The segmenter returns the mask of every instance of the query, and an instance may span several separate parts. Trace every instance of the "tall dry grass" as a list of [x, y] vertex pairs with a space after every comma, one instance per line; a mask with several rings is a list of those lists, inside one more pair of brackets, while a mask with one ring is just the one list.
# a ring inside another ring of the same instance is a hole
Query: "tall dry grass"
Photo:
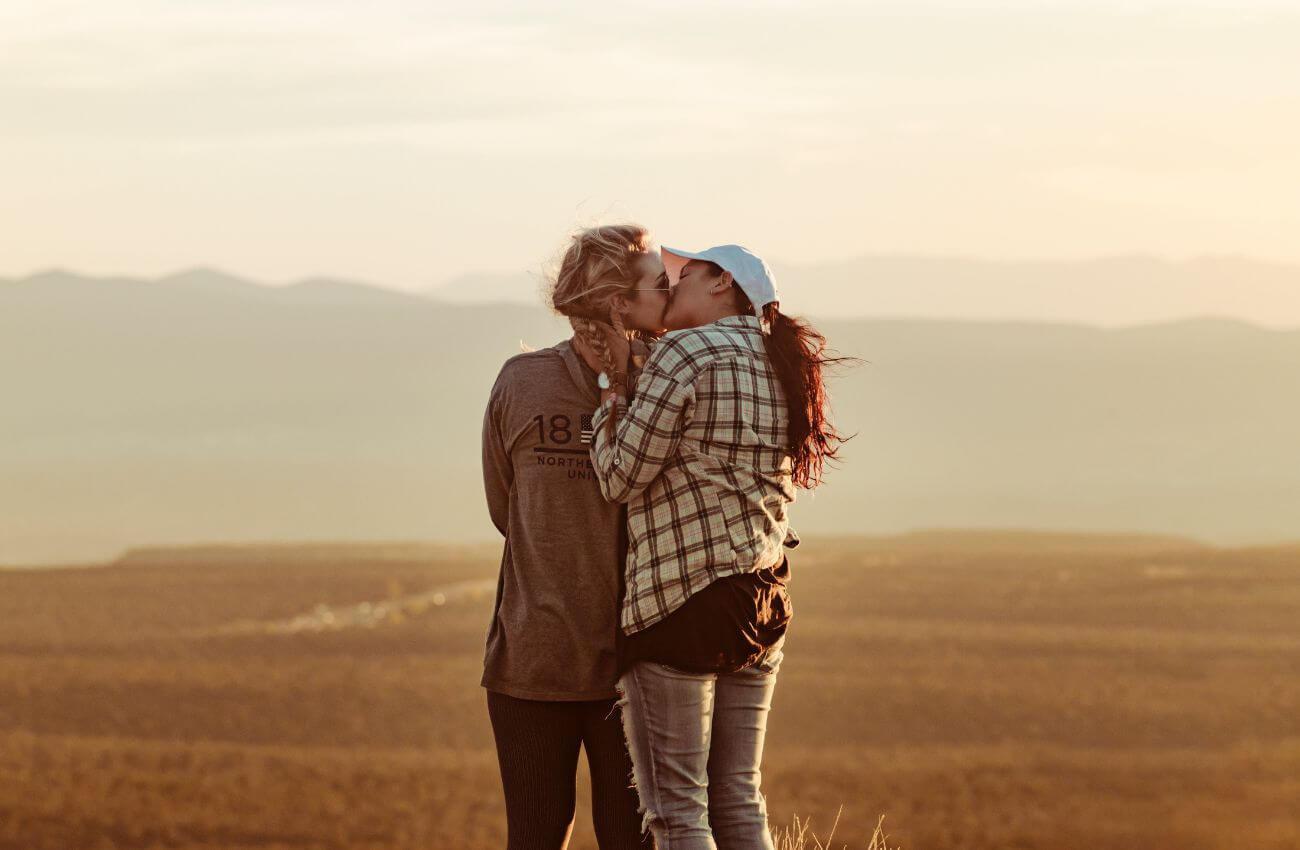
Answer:
[[[824, 841], [813, 831], [810, 819], [802, 819], [797, 815], [792, 817], [792, 826], [773, 830], [773, 837], [776, 850], [833, 850], [834, 835], [843, 812], [842, 805]], [[898, 845], [890, 846], [887, 842], [888, 837], [883, 830], [885, 816], [881, 815], [865, 850], [902, 850]], [[841, 850], [847, 850], [847, 845], [841, 845]]]

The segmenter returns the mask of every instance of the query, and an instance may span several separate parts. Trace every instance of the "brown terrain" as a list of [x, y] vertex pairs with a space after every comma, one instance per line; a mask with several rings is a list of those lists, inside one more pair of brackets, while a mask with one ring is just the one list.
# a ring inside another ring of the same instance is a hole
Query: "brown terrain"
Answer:
[[[1225, 549], [1169, 538], [1002, 533], [934, 532], [896, 537], [808, 541], [793, 556], [795, 615], [770, 726], [764, 781], [775, 823], [810, 817], [820, 835], [844, 806], [834, 845], [864, 848], [882, 813], [891, 846], [952, 850], [956, 848], [1248, 848], [1300, 848], [1300, 545]], [[136, 550], [103, 567], [0, 571], [0, 849], [131, 848], [498, 848], [504, 845], [503, 807], [479, 675], [499, 547], [321, 545]], [[594, 848], [582, 792], [572, 848]]]

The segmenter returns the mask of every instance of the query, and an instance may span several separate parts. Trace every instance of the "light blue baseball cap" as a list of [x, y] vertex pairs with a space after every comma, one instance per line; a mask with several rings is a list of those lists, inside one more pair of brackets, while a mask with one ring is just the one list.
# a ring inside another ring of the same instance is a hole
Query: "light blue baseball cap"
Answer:
[[753, 305], [756, 315], [761, 317], [763, 308], [766, 304], [779, 301], [775, 278], [770, 268], [761, 258], [742, 246], [733, 244], [712, 247], [696, 253], [668, 247], [661, 247], [661, 254], [671, 287], [678, 283], [682, 268], [691, 260], [698, 260], [712, 262], [729, 272]]

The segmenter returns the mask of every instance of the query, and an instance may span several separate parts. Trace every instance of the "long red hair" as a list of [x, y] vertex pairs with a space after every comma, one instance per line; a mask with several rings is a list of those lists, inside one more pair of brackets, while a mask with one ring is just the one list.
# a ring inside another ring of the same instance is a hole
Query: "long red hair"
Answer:
[[[764, 348], [786, 397], [788, 420], [787, 446], [791, 453], [793, 484], [804, 489], [813, 489], [821, 483], [826, 462], [838, 460], [838, 448], [853, 435], [843, 436], [831, 422], [829, 399], [825, 382], [825, 370], [836, 365], [858, 363], [857, 358], [830, 354], [826, 338], [804, 319], [781, 313], [778, 304], [774, 302], [763, 307], [761, 321], [765, 325]], [[741, 288], [733, 282], [732, 289], [737, 311], [746, 315], [756, 315], [752, 304]], [[711, 277], [721, 276], [723, 269], [715, 263], [706, 261]]]
[[829, 400], [823, 375], [828, 366], [855, 361], [851, 358], [828, 354], [826, 338], [804, 319], [781, 313], [776, 302], [764, 306], [762, 318], [770, 330], [764, 336], [765, 350], [786, 396], [788, 419], [788, 443], [792, 456], [792, 472], [795, 485], [807, 489], [813, 489], [821, 483], [825, 462], [838, 459], [838, 447], [849, 438], [838, 432], [829, 418]]

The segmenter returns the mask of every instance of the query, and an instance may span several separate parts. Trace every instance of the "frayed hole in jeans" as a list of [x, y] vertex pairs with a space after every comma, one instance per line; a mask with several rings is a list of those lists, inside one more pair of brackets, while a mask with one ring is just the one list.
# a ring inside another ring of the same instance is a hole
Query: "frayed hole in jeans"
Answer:
[[649, 832], [653, 832], [655, 826], [661, 821], [655, 813], [643, 807], [638, 811], [643, 815], [641, 826], [641, 833], [643, 837]]
[[[657, 814], [645, 805], [635, 778], [635, 767], [629, 770], [628, 781], [628, 787], [636, 792], [638, 805], [638, 814], [642, 815], [641, 833], [643, 837], [652, 831], [653, 827], [662, 821]], [[627, 725], [623, 722], [621, 714], [630, 701], [626, 690], [619, 686], [615, 686], [618, 696], [610, 716], [616, 711], [620, 712], [620, 724], [623, 731], [623, 737], [625, 749], [631, 762], [631, 749], [627, 736]]]

